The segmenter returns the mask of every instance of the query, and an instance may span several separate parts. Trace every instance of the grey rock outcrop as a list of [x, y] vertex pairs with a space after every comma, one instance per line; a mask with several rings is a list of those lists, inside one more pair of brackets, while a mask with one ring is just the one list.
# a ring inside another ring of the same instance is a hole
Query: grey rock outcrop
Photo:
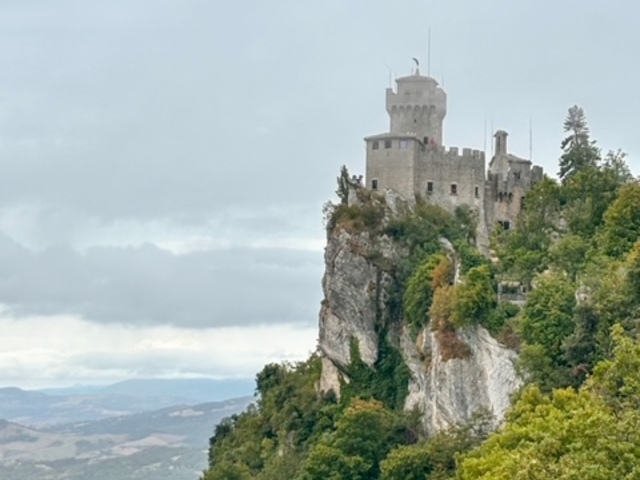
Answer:
[[[346, 366], [351, 362], [351, 342], [357, 341], [362, 360], [372, 367], [378, 356], [378, 337], [375, 329], [376, 317], [379, 307], [374, 294], [381, 279], [377, 267], [363, 255], [370, 249], [370, 240], [367, 234], [352, 235], [342, 231], [330, 239], [325, 251], [326, 271], [323, 280], [323, 288], [325, 299], [322, 304], [320, 318], [319, 346], [323, 354], [335, 364]], [[323, 382], [334, 385], [336, 380], [328, 380], [323, 376]], [[332, 371], [329, 375], [334, 376], [338, 372]]]
[[[425, 429], [431, 433], [453, 425], [467, 423], [476, 413], [487, 412], [493, 416], [495, 425], [501, 421], [509, 405], [511, 394], [521, 385], [515, 369], [516, 353], [501, 345], [483, 327], [470, 327], [458, 330], [456, 334], [470, 349], [471, 354], [467, 358], [443, 360], [435, 334], [427, 327], [413, 340], [404, 324], [388, 330], [392, 343], [398, 347], [411, 374], [405, 405], [406, 410], [417, 408], [422, 412]], [[338, 228], [329, 236], [325, 254], [324, 297], [320, 314], [319, 348], [322, 358], [322, 372], [319, 389], [323, 391], [333, 390], [339, 397], [342, 383], [350, 381], [344, 372], [351, 361], [351, 344], [356, 341], [363, 362], [374, 368], [379, 352], [378, 326], [384, 311], [393, 279], [387, 269], [381, 268], [381, 264], [392, 264], [407, 255], [402, 248], [383, 235], [375, 236], [367, 232], [352, 232]], [[386, 210], [385, 222], [398, 213], [400, 203], [396, 197], [385, 199]], [[455, 256], [451, 244], [445, 241], [445, 249], [450, 256]]]
[[407, 333], [403, 332], [401, 340], [403, 357], [412, 374], [405, 406], [408, 411], [417, 408], [422, 412], [426, 430], [432, 432], [471, 421], [476, 414], [487, 413], [491, 415], [493, 426], [498, 426], [510, 404], [510, 396], [521, 384], [514, 367], [516, 353], [499, 344], [484, 328], [477, 326], [457, 330], [457, 336], [472, 350], [469, 358], [442, 360], [439, 346], [434, 333], [427, 328], [419, 335], [418, 342], [412, 340]]

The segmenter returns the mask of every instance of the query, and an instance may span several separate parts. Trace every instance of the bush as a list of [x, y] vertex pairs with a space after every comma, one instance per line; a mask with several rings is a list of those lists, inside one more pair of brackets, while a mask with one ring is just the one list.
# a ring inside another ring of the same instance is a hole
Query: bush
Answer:
[[419, 266], [409, 280], [404, 295], [404, 313], [413, 333], [417, 335], [417, 331], [428, 323], [429, 319], [429, 312], [433, 298], [434, 290], [443, 285], [447, 285], [452, 282], [454, 273], [452, 264], [448, 258], [442, 254], [436, 254], [431, 256]]
[[490, 312], [483, 323], [483, 326], [489, 330], [492, 334], [497, 335], [501, 332], [508, 320], [512, 319], [520, 312], [520, 308], [518, 305], [508, 302], [502, 302], [497, 305], [497, 307]]
[[491, 273], [490, 269], [488, 265], [483, 265], [471, 269], [465, 277], [462, 283], [457, 286], [452, 315], [452, 323], [457, 327], [472, 324], [484, 324], [487, 317], [497, 304], [497, 296], [492, 284]]

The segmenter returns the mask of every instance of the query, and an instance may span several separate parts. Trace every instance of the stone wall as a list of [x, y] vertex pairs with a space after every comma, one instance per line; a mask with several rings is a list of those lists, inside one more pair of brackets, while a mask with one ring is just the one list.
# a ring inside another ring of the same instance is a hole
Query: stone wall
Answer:
[[418, 74], [397, 79], [397, 92], [390, 88], [386, 89], [386, 108], [390, 118], [390, 133], [413, 133], [419, 140], [424, 141], [425, 137], [428, 139], [427, 143], [432, 140], [438, 145], [442, 145], [443, 139], [443, 121], [446, 114], [446, 94], [435, 79], [427, 76], [422, 76]]
[[502, 153], [493, 157], [490, 166], [487, 181], [487, 198], [485, 202], [485, 214], [486, 222], [491, 229], [498, 223], [508, 230], [513, 227], [522, 208], [527, 194], [542, 178], [542, 168], [538, 166], [533, 166], [529, 160], [522, 159], [506, 153]]
[[484, 193], [485, 174], [484, 170], [485, 166], [484, 153], [469, 149], [463, 149], [461, 154], [457, 147], [452, 147], [447, 150], [443, 148], [434, 149], [429, 147], [419, 155], [416, 170], [416, 191], [429, 201], [442, 207], [453, 213], [456, 207], [467, 204], [482, 213]]
[[474, 149], [443, 148], [443, 121], [446, 114], [447, 95], [435, 79], [421, 75], [417, 70], [414, 75], [397, 79], [397, 91], [389, 87], [386, 92], [386, 107], [390, 120], [389, 132], [365, 138], [367, 143], [366, 184], [367, 188], [382, 191], [390, 188], [412, 202], [417, 195], [453, 213], [458, 206], [468, 205], [478, 212], [478, 244], [482, 248], [487, 246], [490, 233], [498, 222], [512, 229], [529, 190], [543, 178], [542, 168], [508, 153], [507, 142], [508, 133], [500, 129], [495, 134], [495, 155], [492, 159], [487, 173], [484, 153]]
[[408, 200], [412, 200], [415, 195], [414, 191], [416, 168], [416, 159], [421, 148], [421, 144], [415, 138], [387, 135], [367, 138], [366, 186], [371, 189], [382, 191], [386, 189], [391, 189], [398, 193]]

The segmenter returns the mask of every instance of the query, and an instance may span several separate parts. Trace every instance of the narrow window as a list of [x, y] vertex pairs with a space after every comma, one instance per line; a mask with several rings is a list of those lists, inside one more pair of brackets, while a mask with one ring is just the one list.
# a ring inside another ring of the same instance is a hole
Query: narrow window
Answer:
[[457, 184], [451, 184], [450, 189], [451, 196], [452, 195], [457, 195]]
[[378, 188], [378, 179], [372, 179], [371, 184], [372, 191], [373, 190], [377, 190]]
[[520, 180], [521, 176], [521, 172], [514, 172], [514, 176], [515, 180]]
[[525, 207], [525, 196], [522, 196], [521, 199], [520, 203], [520, 207], [523, 208]]
[[424, 145], [428, 145], [429, 141], [429, 137], [425, 136], [423, 139], [423, 141]]
[[478, 198], [479, 198], [479, 187], [477, 186], [475, 186], [475, 197]]
[[427, 183], [427, 193], [429, 194], [433, 193], [433, 183], [434, 182], [430, 181], [428, 182]]
[[392, 141], [390, 140], [385, 140], [384, 145], [385, 149], [390, 149], [392, 146]]
[[378, 150], [379, 148], [379, 143], [378, 141], [374, 141], [372, 144], [372, 149], [374, 150]]
[[504, 221], [503, 223], [504, 229], [505, 231], [510, 229], [510, 222], [508, 221]]
[[408, 140], [400, 140], [399, 143], [399, 148], [402, 149], [406, 149], [409, 147], [409, 143]]
[[508, 202], [511, 203], [513, 199], [513, 194], [510, 192], [508, 195]]

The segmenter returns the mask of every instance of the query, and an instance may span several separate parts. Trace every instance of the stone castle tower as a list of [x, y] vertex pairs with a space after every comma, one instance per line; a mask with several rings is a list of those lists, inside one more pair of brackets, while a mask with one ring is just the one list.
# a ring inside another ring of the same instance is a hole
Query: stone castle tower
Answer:
[[543, 177], [542, 167], [532, 165], [531, 161], [514, 156], [507, 151], [507, 132], [500, 130], [495, 133], [495, 154], [491, 160], [487, 173], [484, 152], [467, 148], [443, 147], [443, 126], [447, 105], [447, 95], [435, 79], [422, 75], [417, 68], [414, 75], [397, 78], [397, 89], [386, 88], [386, 108], [390, 118], [389, 132], [366, 137], [366, 186], [373, 190], [391, 189], [412, 201], [417, 195], [452, 212], [459, 206], [468, 205], [477, 211], [479, 220], [478, 240], [482, 244], [486, 244], [491, 230], [498, 222], [507, 230], [513, 226], [527, 192]]

